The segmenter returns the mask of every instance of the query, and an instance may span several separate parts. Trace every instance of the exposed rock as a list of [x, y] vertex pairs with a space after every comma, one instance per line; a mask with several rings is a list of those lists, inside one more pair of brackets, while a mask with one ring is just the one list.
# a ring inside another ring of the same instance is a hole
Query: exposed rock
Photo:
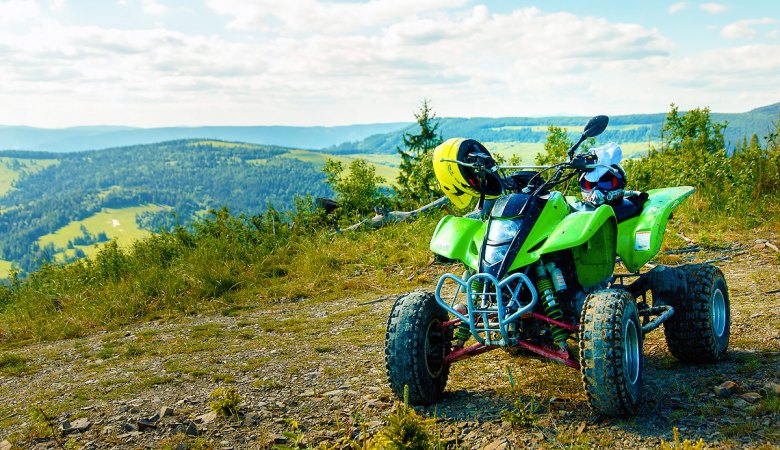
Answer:
[[67, 420], [62, 422], [62, 430], [64, 434], [76, 433], [80, 433], [86, 431], [91, 427], [92, 423], [85, 418], [80, 418], [71, 423]]
[[203, 424], [208, 424], [212, 422], [218, 418], [218, 414], [216, 412], [212, 411], [211, 412], [198, 416], [194, 421]]
[[245, 426], [253, 426], [261, 422], [262, 418], [260, 414], [256, 412], [249, 412], [244, 415], [244, 416], [242, 420], [242, 424]]
[[778, 396], [780, 396], [780, 384], [773, 382], [769, 382], [764, 385], [764, 387], [767, 391], [768, 394], [772, 394]]
[[759, 393], [755, 392], [750, 392], [740, 395], [740, 398], [748, 402], [749, 403], [754, 403], [761, 399], [762, 397]]
[[485, 446], [483, 450], [503, 450], [507, 449], [509, 444], [507, 440], [503, 438], [495, 441]]
[[0, 442], [0, 450], [11, 450], [12, 448], [12, 444], [7, 440], [2, 440], [4, 441]]
[[137, 427], [139, 431], [143, 431], [150, 428], [156, 428], [157, 426], [157, 421], [155, 420], [145, 419], [141, 419], [137, 421]]
[[181, 433], [191, 436], [197, 436], [200, 434], [196, 426], [193, 422], [189, 421], [188, 422], [182, 423], [175, 426], [172, 431], [172, 434], [176, 434]]
[[271, 437], [270, 442], [271, 445], [282, 445], [287, 443], [288, 439], [285, 437], [281, 435], [275, 435]]
[[715, 394], [720, 397], [728, 397], [738, 392], [740, 386], [736, 382], [732, 381], [727, 381], [716, 387], [714, 389]]

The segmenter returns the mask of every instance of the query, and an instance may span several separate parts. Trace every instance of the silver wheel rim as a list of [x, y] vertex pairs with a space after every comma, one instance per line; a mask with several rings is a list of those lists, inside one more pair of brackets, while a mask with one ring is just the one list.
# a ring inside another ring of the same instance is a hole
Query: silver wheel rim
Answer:
[[714, 330], [717, 337], [722, 337], [726, 329], [727, 315], [725, 303], [725, 299], [723, 293], [720, 289], [717, 289], [713, 292], [711, 301], [712, 305], [712, 317]]
[[629, 320], [624, 326], [623, 335], [623, 343], [624, 355], [623, 360], [627, 377], [631, 385], [636, 383], [639, 375], [640, 355], [638, 335], [636, 326], [633, 321]]

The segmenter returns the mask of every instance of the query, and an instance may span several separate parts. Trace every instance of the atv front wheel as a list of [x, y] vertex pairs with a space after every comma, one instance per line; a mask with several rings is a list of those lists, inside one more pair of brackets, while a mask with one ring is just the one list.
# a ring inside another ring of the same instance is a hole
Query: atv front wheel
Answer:
[[636, 304], [631, 294], [622, 290], [605, 290], [592, 293], [586, 298], [581, 315], [579, 344], [582, 380], [590, 405], [603, 416], [621, 416], [635, 414], [640, 401], [644, 360], [642, 328], [640, 324]]
[[709, 363], [717, 361], [725, 354], [728, 346], [730, 333], [730, 307], [728, 291], [724, 276], [720, 269], [711, 265], [687, 265], [682, 268], [686, 273], [688, 297], [678, 299], [673, 304], [676, 312], [664, 323], [664, 332], [669, 350], [679, 361], [694, 363]]
[[430, 293], [415, 292], [400, 297], [392, 308], [387, 326], [385, 356], [390, 387], [399, 398], [403, 398], [404, 386], [408, 386], [409, 402], [413, 404], [430, 404], [435, 402], [441, 397], [447, 382], [450, 366], [444, 362], [444, 358], [450, 353], [451, 345], [447, 330], [442, 329], [441, 324], [449, 319], [447, 312], [437, 304], [434, 295]]

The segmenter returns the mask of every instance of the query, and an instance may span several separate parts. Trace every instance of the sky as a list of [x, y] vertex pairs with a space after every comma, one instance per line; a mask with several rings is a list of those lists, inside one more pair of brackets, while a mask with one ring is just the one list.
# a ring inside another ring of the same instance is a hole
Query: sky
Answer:
[[715, 112], [741, 112], [780, 101], [780, 1], [659, 1], [591, 0], [587, 1], [457, 0], [0, 0], [0, 125], [23, 125], [53, 128], [88, 125], [121, 125], [147, 127], [218, 125], [326, 125], [410, 121], [426, 97], [440, 117], [481, 117], [655, 113], [668, 111], [672, 102], [684, 110], [706, 106]]

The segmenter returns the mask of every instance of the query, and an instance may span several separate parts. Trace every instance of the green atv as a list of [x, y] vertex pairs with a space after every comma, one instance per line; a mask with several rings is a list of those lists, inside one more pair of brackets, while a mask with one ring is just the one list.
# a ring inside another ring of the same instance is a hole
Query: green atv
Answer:
[[[590, 119], [579, 141], [569, 151], [569, 161], [549, 167], [499, 166], [482, 145], [470, 140], [471, 151], [463, 151], [463, 145], [454, 149], [450, 160], [434, 152], [434, 164], [447, 164], [436, 174], [449, 196], [442, 180], [458, 167], [480, 199], [476, 213], [464, 217], [446, 216], [438, 223], [429, 247], [442, 258], [463, 262], [465, 271], [459, 276], [448, 272], [440, 278], [434, 293], [416, 292], [399, 297], [392, 308], [386, 330], [386, 365], [391, 389], [401, 398], [407, 385], [409, 401], [414, 404], [432, 404], [443, 396], [451, 364], [500, 347], [548, 358], [580, 370], [588, 401], [600, 415], [619, 416], [635, 414], [640, 404], [644, 361], [643, 336], [663, 324], [669, 351], [681, 362], [712, 363], [725, 355], [730, 335], [730, 310], [728, 290], [722, 271], [713, 265], [656, 266], [645, 272], [639, 271], [659, 252], [668, 220], [674, 208], [695, 191], [692, 187], [669, 187], [625, 196], [613, 204], [586, 205], [551, 188], [596, 168], [599, 161], [590, 153], [574, 154], [583, 140], [602, 134], [609, 120], [605, 115]], [[614, 274], [616, 255], [629, 273]], [[465, 189], [448, 187], [459, 196]], [[506, 176], [505, 169], [523, 169]]]

